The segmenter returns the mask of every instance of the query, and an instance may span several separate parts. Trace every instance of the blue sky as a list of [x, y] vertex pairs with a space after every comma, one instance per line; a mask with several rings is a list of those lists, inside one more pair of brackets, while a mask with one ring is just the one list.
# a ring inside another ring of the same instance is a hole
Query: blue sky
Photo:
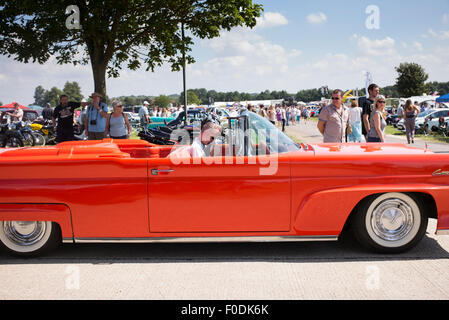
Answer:
[[[396, 0], [369, 1], [351, 0], [338, 1], [284, 0], [263, 0], [264, 12], [256, 28], [252, 29], [239, 28], [222, 34], [220, 38], [209, 40], [197, 40], [192, 52], [198, 63], [188, 67], [188, 87], [231, 91], [258, 92], [265, 90], [287, 90], [291, 92], [328, 85], [332, 88], [350, 89], [364, 86], [364, 71], [371, 72], [375, 82], [382, 86], [394, 84], [397, 76], [394, 68], [402, 62], [415, 62], [421, 64], [429, 74], [429, 81], [449, 81], [449, 0], [410, 1]], [[86, 97], [94, 90], [90, 66], [57, 65], [53, 60], [45, 65], [31, 64], [21, 64], [5, 57], [0, 57], [0, 101], [7, 103], [16, 101], [26, 104], [32, 103], [35, 86], [41, 85], [48, 89], [54, 86], [62, 88], [66, 81], [79, 81], [84, 93]], [[167, 65], [153, 72], [123, 70], [119, 79], [109, 79], [107, 85], [109, 96], [132, 95], [153, 95], [179, 93], [183, 90], [181, 73], [172, 73]], [[379, 29], [368, 29], [365, 21], [371, 16], [365, 12], [370, 5], [379, 9]]]

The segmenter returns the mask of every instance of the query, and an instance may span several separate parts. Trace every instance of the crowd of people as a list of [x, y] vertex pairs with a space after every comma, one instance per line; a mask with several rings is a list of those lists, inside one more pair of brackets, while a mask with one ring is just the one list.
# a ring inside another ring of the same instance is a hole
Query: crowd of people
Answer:
[[[382, 143], [386, 141], [385, 129], [387, 125], [385, 116], [386, 98], [380, 94], [379, 86], [372, 84], [368, 87], [368, 97], [364, 97], [351, 101], [350, 107], [345, 106], [343, 100], [343, 91], [338, 89], [333, 91], [330, 105], [321, 104], [317, 106], [295, 105], [247, 106], [248, 110], [257, 113], [285, 132], [287, 126], [308, 123], [312, 116], [318, 116], [317, 128], [322, 135], [324, 143], [364, 142], [373, 143]], [[130, 137], [131, 127], [127, 114], [123, 111], [124, 105], [118, 100], [114, 100], [111, 104], [113, 111], [109, 113], [107, 104], [102, 101], [102, 94], [94, 93], [90, 97], [92, 102], [70, 102], [67, 95], [61, 95], [59, 104], [54, 110], [48, 105], [42, 110], [42, 116], [46, 119], [51, 121], [56, 130], [57, 142], [71, 141], [75, 140], [74, 131], [74, 123], [78, 122], [84, 131], [88, 140], [101, 140], [107, 137], [118, 139], [126, 139]], [[405, 104], [394, 108], [393, 112], [403, 119], [408, 143], [413, 145], [415, 138], [415, 125], [416, 117], [428, 107], [425, 103], [420, 107], [409, 99]], [[169, 108], [150, 107], [150, 103], [146, 100], [139, 110], [140, 125], [144, 127], [151, 123], [151, 117], [175, 117], [182, 111], [180, 106]], [[19, 120], [21, 116], [20, 107], [9, 115]], [[81, 108], [79, 115], [75, 120], [75, 110]], [[448, 125], [442, 121], [441, 126]]]
[[273, 124], [277, 126], [284, 132], [286, 127], [292, 125], [300, 124], [301, 120], [305, 123], [307, 123], [312, 115], [316, 112], [309, 106], [301, 106], [297, 105], [287, 106], [277, 105], [266, 106], [262, 105], [258, 107], [252, 106], [248, 106], [248, 110], [257, 113], [261, 116], [269, 120]]

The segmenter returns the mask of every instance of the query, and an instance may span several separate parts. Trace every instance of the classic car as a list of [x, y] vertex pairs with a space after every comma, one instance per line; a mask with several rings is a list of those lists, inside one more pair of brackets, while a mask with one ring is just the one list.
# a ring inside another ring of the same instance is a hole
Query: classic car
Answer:
[[[399, 144], [296, 144], [265, 119], [250, 112], [245, 118], [245, 128], [251, 132], [242, 139], [228, 139], [216, 143], [214, 156], [173, 160], [170, 156], [173, 149], [187, 146], [159, 146], [140, 140], [114, 140], [67, 142], [48, 147], [7, 149], [0, 149], [0, 244], [11, 253], [23, 256], [34, 256], [54, 248], [61, 243], [124, 243], [271, 241], [335, 241], [346, 232], [353, 232], [357, 240], [369, 250], [386, 253], [399, 253], [413, 248], [424, 236], [429, 218], [438, 219], [436, 232], [440, 235], [449, 234], [449, 154], [436, 153]], [[243, 148], [237, 146], [243, 141]]]

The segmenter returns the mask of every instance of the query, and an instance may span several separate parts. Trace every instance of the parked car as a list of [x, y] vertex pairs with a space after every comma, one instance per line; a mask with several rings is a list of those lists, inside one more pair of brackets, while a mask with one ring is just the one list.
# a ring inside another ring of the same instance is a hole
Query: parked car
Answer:
[[[183, 145], [159, 146], [140, 140], [114, 140], [65, 142], [51, 147], [7, 149], [0, 150], [0, 242], [10, 253], [23, 256], [39, 255], [61, 243], [124, 243], [271, 241], [335, 241], [346, 232], [352, 232], [362, 245], [376, 252], [399, 253], [413, 248], [425, 235], [429, 218], [438, 219], [437, 234], [449, 234], [449, 154], [437, 153], [400, 144], [296, 144], [264, 118], [251, 112], [236, 119], [228, 129], [234, 139], [212, 145], [213, 157], [173, 159], [169, 156], [174, 149], [188, 147]], [[240, 128], [251, 129], [251, 135], [241, 135]]]

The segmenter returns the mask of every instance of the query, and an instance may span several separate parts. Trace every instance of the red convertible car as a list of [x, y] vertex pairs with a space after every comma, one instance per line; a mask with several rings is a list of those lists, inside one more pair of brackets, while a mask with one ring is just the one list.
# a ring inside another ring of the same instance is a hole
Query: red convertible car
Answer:
[[[439, 154], [398, 144], [335, 144], [299, 145], [294, 143], [266, 120], [252, 113], [248, 117], [249, 128], [253, 129], [245, 153], [238, 153], [235, 145], [217, 143], [215, 147], [224, 151], [232, 148], [232, 153], [198, 158], [192, 158], [174, 162], [168, 155], [179, 146], [159, 146], [140, 140], [111, 140], [61, 143], [57, 146], [34, 148], [0, 149], [0, 244], [10, 252], [23, 256], [38, 255], [62, 243], [162, 242], [261, 241], [336, 241], [342, 233], [351, 230], [362, 245], [377, 252], [398, 253], [414, 247], [424, 236], [429, 218], [438, 219], [437, 234], [449, 234], [449, 154]], [[270, 137], [263, 142], [254, 129], [267, 131]], [[266, 152], [255, 152], [261, 144]]]

